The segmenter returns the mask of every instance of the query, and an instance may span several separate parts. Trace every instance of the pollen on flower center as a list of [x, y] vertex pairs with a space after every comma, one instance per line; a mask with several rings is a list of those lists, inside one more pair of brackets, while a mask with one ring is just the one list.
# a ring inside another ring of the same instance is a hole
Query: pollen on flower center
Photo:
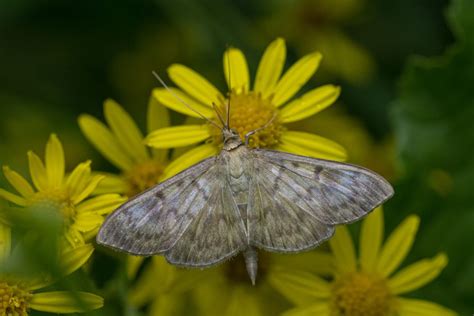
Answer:
[[163, 164], [152, 160], [150, 160], [136, 165], [130, 170], [125, 174], [125, 176], [128, 186], [127, 196], [131, 197], [157, 184], [164, 170]]
[[17, 285], [10, 285], [4, 281], [0, 281], [0, 315], [10, 315], [27, 316], [28, 307], [28, 303], [31, 298], [31, 293], [23, 289]]
[[390, 315], [392, 301], [390, 292], [384, 280], [369, 274], [358, 272], [343, 276], [334, 283], [332, 290], [331, 315], [334, 316], [385, 316]]
[[[259, 131], [250, 138], [249, 145], [254, 148], [257, 147], [270, 148], [278, 144], [284, 128], [279, 120], [278, 111], [274, 105], [268, 99], [264, 99], [258, 94], [253, 92], [238, 94], [232, 92], [229, 99], [230, 101], [230, 127], [238, 132], [243, 141], [248, 132], [256, 130], [265, 126], [265, 128]], [[221, 134], [212, 127], [215, 131], [215, 142], [222, 143]], [[225, 105], [221, 105], [221, 113], [226, 113]]]

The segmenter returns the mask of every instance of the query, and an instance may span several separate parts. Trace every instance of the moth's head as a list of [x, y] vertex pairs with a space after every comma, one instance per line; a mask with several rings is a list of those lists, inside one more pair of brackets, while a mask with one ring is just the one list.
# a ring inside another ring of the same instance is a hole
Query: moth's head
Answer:
[[224, 147], [223, 148], [228, 151], [238, 147], [243, 144], [241, 139], [237, 131], [236, 130], [225, 127], [222, 130], [222, 134]]

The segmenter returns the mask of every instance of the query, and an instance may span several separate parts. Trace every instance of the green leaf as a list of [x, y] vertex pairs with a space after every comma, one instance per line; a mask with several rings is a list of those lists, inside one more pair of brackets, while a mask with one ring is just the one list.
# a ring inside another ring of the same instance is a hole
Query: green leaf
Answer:
[[425, 299], [433, 299], [463, 313], [472, 313], [472, 302], [474, 302], [474, 288], [472, 284], [474, 257], [469, 249], [469, 244], [474, 238], [474, 207], [472, 201], [472, 189], [474, 185], [474, 134], [472, 125], [474, 117], [474, 0], [454, 0], [448, 12], [449, 23], [458, 42], [446, 52], [444, 56], [433, 58], [413, 58], [408, 64], [401, 79], [399, 99], [394, 104], [393, 120], [397, 137], [399, 154], [405, 177], [398, 189], [401, 196], [397, 199], [398, 205], [407, 212], [417, 212], [422, 218], [419, 237], [415, 244], [414, 252], [418, 256], [430, 256], [439, 251], [447, 251], [450, 260], [449, 265], [432, 287], [420, 291]]

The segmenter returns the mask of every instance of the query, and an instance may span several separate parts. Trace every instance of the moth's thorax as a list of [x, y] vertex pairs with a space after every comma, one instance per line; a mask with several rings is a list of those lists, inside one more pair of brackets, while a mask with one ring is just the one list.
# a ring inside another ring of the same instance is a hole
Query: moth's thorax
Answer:
[[223, 150], [221, 153], [221, 157], [224, 161], [224, 167], [226, 170], [225, 174], [233, 196], [236, 203], [241, 213], [242, 218], [246, 223], [246, 210], [248, 201], [248, 197], [250, 178], [251, 151], [245, 146], [240, 146], [229, 151]]
[[229, 129], [223, 129], [222, 131], [223, 141], [224, 147], [223, 145], [223, 150], [228, 151], [234, 150], [242, 145], [243, 145], [243, 143], [239, 135], [235, 130]]
[[250, 153], [249, 149], [245, 146], [238, 146], [230, 150], [222, 150], [221, 155], [225, 162], [225, 165], [228, 171], [228, 174], [233, 178], [240, 178], [248, 169], [249, 157]]

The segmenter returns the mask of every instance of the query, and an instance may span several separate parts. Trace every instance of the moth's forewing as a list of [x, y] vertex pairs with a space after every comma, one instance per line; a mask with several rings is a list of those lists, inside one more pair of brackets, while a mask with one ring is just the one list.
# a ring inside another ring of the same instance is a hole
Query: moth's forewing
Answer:
[[215, 264], [239, 252], [246, 247], [247, 240], [244, 224], [234, 200], [229, 186], [223, 173], [227, 170], [222, 164], [226, 162], [218, 157], [212, 157], [191, 167], [179, 174], [130, 200], [108, 217], [101, 228], [97, 237], [98, 243], [136, 255], [148, 255], [163, 254], [169, 262], [178, 265], [192, 267], [202, 267]]
[[393, 188], [384, 178], [373, 172], [363, 168], [347, 164], [317, 159], [269, 150], [255, 149], [253, 153], [254, 176], [251, 182], [248, 212], [250, 241], [256, 246], [272, 251], [293, 252], [314, 247], [330, 237], [334, 231], [333, 225], [351, 223], [366, 215], [393, 195]]
[[96, 238], [98, 243], [110, 247], [136, 255], [151, 255], [164, 252], [171, 248], [179, 237], [183, 234], [193, 220], [195, 215], [207, 206], [208, 186], [197, 179], [209, 177], [215, 178], [214, 165], [214, 158], [209, 158], [203, 161], [131, 199], [106, 218]]

